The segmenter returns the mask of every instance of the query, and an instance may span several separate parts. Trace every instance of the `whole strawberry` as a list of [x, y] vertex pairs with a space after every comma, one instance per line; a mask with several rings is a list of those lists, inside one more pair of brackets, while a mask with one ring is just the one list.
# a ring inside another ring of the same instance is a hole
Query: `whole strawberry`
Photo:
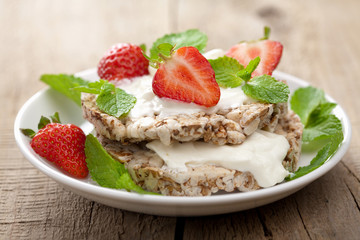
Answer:
[[98, 65], [98, 74], [101, 79], [112, 81], [116, 81], [120, 80], [124, 78], [131, 78], [144, 75], [149, 73], [148, 68], [149, 62], [143, 55], [142, 50], [139, 46], [131, 44], [124, 43], [120, 43], [111, 47], [105, 55], [103, 56]]
[[[53, 163], [73, 176], [79, 178], [85, 178], [88, 174], [88, 170], [85, 159], [86, 159], [85, 152], [84, 150], [86, 137], [83, 131], [78, 127], [72, 124], [62, 124], [57, 121], [51, 123], [49, 119], [42, 117], [39, 124], [39, 131], [36, 133], [29, 129], [22, 129], [22, 132], [26, 135], [32, 137], [30, 144], [34, 151], [42, 157]], [[53, 119], [59, 119], [58, 118], [51, 118]]]

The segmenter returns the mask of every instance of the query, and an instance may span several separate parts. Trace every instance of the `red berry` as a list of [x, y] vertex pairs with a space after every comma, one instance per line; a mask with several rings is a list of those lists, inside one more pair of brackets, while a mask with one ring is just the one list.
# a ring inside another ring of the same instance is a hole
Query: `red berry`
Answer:
[[49, 123], [35, 135], [30, 143], [35, 152], [49, 161], [54, 162], [59, 167], [65, 170], [73, 176], [80, 178], [85, 178], [88, 174], [88, 168], [85, 160], [86, 158], [84, 148], [85, 150], [85, 143], [86, 137], [83, 131], [78, 127], [72, 124]]
[[130, 44], [124, 43], [119, 44], [115, 45], [111, 48], [107, 52], [100, 61], [98, 67], [98, 74], [101, 79], [110, 80], [108, 81], [116, 80], [114, 81], [120, 80], [124, 78], [131, 78], [144, 75], [149, 73], [148, 69], [149, 61], [144, 57], [142, 53], [142, 49], [138, 46]]
[[260, 62], [256, 69], [252, 74], [252, 76], [257, 76], [266, 74], [271, 76], [273, 71], [276, 68], [279, 62], [282, 55], [283, 45], [279, 42], [267, 40], [259, 40], [261, 41], [246, 42], [240, 43], [231, 47], [229, 51], [225, 54], [228, 56], [237, 59], [242, 66], [247, 66], [250, 61], [251, 60], [259, 56], [260, 58]]
[[194, 47], [182, 47], [175, 51], [170, 58], [165, 60], [165, 62], [161, 64], [154, 77], [152, 85], [153, 91], [157, 96], [169, 98], [189, 103], [194, 103], [208, 107], [216, 106], [220, 98], [220, 89], [215, 79], [215, 73], [207, 59]]

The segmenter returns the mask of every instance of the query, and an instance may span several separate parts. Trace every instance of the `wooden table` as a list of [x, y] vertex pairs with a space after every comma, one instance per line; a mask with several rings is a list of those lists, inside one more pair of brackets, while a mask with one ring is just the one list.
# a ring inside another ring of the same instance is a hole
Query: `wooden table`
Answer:
[[[246, 0], [242, 1], [169, 0], [103, 1], [68, 0], [58, 1], [20, 1], [0, 0], [0, 64], [1, 68], [0, 163], [0, 239], [182, 239], [360, 239], [360, 124], [358, 112], [360, 108], [360, 1], [353, 0], [285, 1]], [[351, 147], [340, 163], [330, 172], [302, 190], [280, 201], [251, 210], [217, 216], [176, 218], [145, 215], [112, 208], [88, 200], [64, 189], [33, 167], [22, 155], [16, 145], [13, 134], [13, 125], [16, 114], [25, 101], [46, 86], [38, 80], [42, 73], [73, 73], [96, 66], [103, 53], [113, 44], [119, 42], [145, 43], [149, 46], [158, 37], [166, 33], [182, 31], [191, 28], [199, 28], [209, 36], [208, 49], [218, 47], [226, 49], [238, 41], [260, 38], [264, 25], [269, 25], [272, 29], [271, 37], [284, 43], [284, 54], [278, 69], [307, 80], [314, 86], [322, 88], [342, 105], [351, 119], [353, 134]]]

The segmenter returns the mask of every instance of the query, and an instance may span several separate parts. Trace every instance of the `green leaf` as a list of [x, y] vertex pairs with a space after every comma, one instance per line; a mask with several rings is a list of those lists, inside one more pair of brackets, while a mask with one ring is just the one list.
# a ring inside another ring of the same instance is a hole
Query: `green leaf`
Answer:
[[88, 134], [86, 138], [85, 146], [85, 150], [87, 166], [91, 175], [92, 179], [97, 182], [101, 186], [111, 188], [117, 188], [116, 183], [122, 173], [126, 171], [124, 165], [119, 162], [114, 160], [105, 150], [98, 141], [92, 134]]
[[288, 176], [285, 180], [288, 181], [293, 180], [300, 177], [305, 175], [313, 171], [318, 168], [325, 163], [326, 160], [328, 159], [336, 152], [343, 140], [343, 136], [342, 132], [340, 132], [334, 136], [330, 139], [330, 142], [325, 145], [317, 154], [312, 160], [309, 165], [304, 167], [300, 167], [295, 173]]
[[20, 128], [20, 131], [26, 136], [32, 138], [36, 135], [36, 132], [34, 130], [30, 129], [26, 129]]
[[160, 55], [169, 58], [171, 57], [171, 53], [174, 47], [172, 44], [168, 43], [163, 43], [159, 45], [158, 44], [158, 48], [157, 46]]
[[161, 194], [146, 191], [139, 186], [135, 184], [135, 183], [132, 179], [128, 171], [124, 172], [117, 181], [116, 184], [116, 188], [121, 189], [125, 189], [129, 191], [131, 190], [142, 194], [160, 195]]
[[252, 59], [246, 67], [246, 68], [242, 70], [238, 73], [237, 72], [237, 76], [241, 78], [245, 81], [247, 82], [251, 79], [251, 75], [258, 65], [260, 61], [260, 59], [261, 58], [257, 57], [253, 59]]
[[43, 116], [42, 115], [38, 124], [38, 128], [39, 130], [43, 128], [48, 124], [51, 123], [50, 119]]
[[290, 102], [291, 108], [300, 118], [302, 123], [306, 126], [307, 125], [310, 114], [319, 106], [319, 104], [326, 102], [325, 95], [323, 91], [319, 89], [309, 86], [310, 87], [301, 88], [295, 91], [291, 98]]
[[81, 78], [75, 77], [72, 75], [61, 74], [57, 75], [51, 74], [46, 74], [41, 76], [40, 80], [42, 81], [48, 85], [55, 90], [63, 94], [72, 100], [80, 106], [81, 106], [81, 92], [77, 91], [73, 89], [80, 86], [86, 86], [89, 82]]
[[147, 49], [145, 44], [141, 44], [139, 47], [141, 48], [144, 53], [146, 53], [146, 49]]
[[340, 120], [334, 115], [325, 115], [327, 116], [322, 116], [309, 123], [306, 127], [303, 132], [303, 142], [307, 142], [307, 143], [318, 140], [329, 138], [333, 136], [338, 134], [338, 132], [342, 132], [342, 125]]
[[111, 89], [112, 88], [107, 87], [105, 90], [100, 93], [96, 101], [98, 107], [103, 111], [113, 116], [117, 117], [117, 118], [126, 116], [129, 112], [135, 105], [136, 103], [136, 99], [133, 95], [129, 94], [128, 94], [123, 90], [118, 88], [114, 89], [114, 93]]
[[81, 86], [73, 88], [75, 90], [80, 92], [84, 92], [94, 94], [100, 94], [102, 89], [105, 84], [107, 84], [114, 85], [105, 80], [101, 79], [95, 82], [90, 82], [86, 85]]
[[259, 40], [265, 40], [269, 39], [271, 30], [270, 27], [266, 26], [264, 28], [264, 37]]
[[298, 114], [305, 126], [303, 133], [303, 150], [312, 150], [319, 149], [319, 146], [323, 146], [308, 166], [301, 167], [293, 174], [289, 175], [286, 179], [288, 181], [298, 178], [318, 168], [319, 167], [336, 152], [343, 140], [342, 124], [340, 120], [334, 115], [330, 113], [336, 105], [335, 103], [326, 102], [324, 91], [312, 87], [304, 87], [296, 90], [291, 99], [291, 109]]
[[111, 157], [106, 151], [95, 137], [91, 133], [86, 137], [85, 148], [86, 160], [89, 171], [92, 179], [97, 182], [100, 186], [110, 188], [120, 189], [124, 189], [128, 191], [133, 191], [144, 194], [158, 194], [145, 191], [134, 183], [124, 165]]
[[60, 119], [59, 114], [58, 112], [55, 112], [54, 115], [50, 116], [52, 122], [55, 123], [61, 123]]
[[248, 73], [252, 74], [259, 64], [260, 62], [260, 57], [255, 57], [257, 58], [252, 59], [246, 67], [245, 69]]
[[268, 75], [264, 75], [260, 76], [257, 76], [253, 78], [248, 82], [242, 88], [245, 94], [255, 99], [263, 102], [272, 103], [276, 103], [287, 102], [289, 93], [290, 93], [289, 87], [285, 84], [276, 80], [276, 79]]
[[308, 124], [315, 121], [320, 118], [325, 117], [327, 117], [330, 113], [331, 115], [332, 110], [336, 107], [337, 104], [329, 102], [325, 102], [318, 105], [311, 113], [308, 120]]
[[186, 46], [192, 46], [196, 48], [201, 52], [203, 51], [206, 46], [207, 42], [207, 36], [203, 33], [196, 29], [191, 29], [184, 32], [178, 33], [168, 34], [156, 40], [153, 44], [150, 50], [150, 58], [153, 60], [159, 59], [159, 51], [158, 46], [163, 43], [168, 43], [175, 47], [174, 50]]
[[233, 88], [239, 86], [244, 82], [243, 79], [237, 76], [237, 73], [244, 68], [236, 59], [230, 57], [224, 56], [213, 60], [209, 60], [210, 63], [215, 73], [215, 77], [218, 84], [222, 87], [229, 87]]

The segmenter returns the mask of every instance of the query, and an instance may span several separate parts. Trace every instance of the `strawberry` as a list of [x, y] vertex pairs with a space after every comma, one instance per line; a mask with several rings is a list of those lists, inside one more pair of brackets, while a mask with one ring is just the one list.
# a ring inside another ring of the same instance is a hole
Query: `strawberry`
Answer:
[[270, 33], [270, 28], [265, 26], [264, 31], [264, 37], [256, 41], [242, 42], [233, 46], [229, 50], [226, 54], [228, 56], [236, 59], [241, 64], [244, 66], [247, 66], [251, 60], [257, 57], [260, 57], [260, 62], [256, 69], [252, 74], [252, 77], [266, 74], [267, 75], [272, 75], [273, 70], [277, 67], [281, 57], [283, 48], [282, 44], [279, 42], [268, 40]]
[[98, 74], [101, 79], [112, 81], [116, 81], [120, 80], [124, 78], [131, 78], [144, 75], [149, 73], [148, 68], [149, 62], [143, 55], [142, 50], [139, 46], [131, 44], [124, 43], [120, 43], [111, 47], [105, 55], [103, 56], [98, 65]]
[[195, 103], [207, 107], [211, 107], [216, 105], [220, 98], [220, 89], [215, 79], [215, 73], [207, 59], [194, 47], [182, 47], [174, 51], [171, 51], [171, 57], [164, 57], [164, 62], [160, 63], [159, 68], [155, 74], [152, 85], [153, 91], [157, 96], [173, 99], [189, 103]]
[[[42, 157], [53, 163], [73, 176], [79, 178], [85, 178], [88, 174], [88, 170], [86, 162], [85, 150], [85, 143], [86, 137], [83, 131], [78, 127], [72, 124], [61, 124], [56, 122], [51, 123], [49, 122], [36, 133], [29, 129], [21, 129], [24, 134], [33, 137], [30, 144], [34, 151]], [[32, 135], [25, 132], [32, 131]]]

